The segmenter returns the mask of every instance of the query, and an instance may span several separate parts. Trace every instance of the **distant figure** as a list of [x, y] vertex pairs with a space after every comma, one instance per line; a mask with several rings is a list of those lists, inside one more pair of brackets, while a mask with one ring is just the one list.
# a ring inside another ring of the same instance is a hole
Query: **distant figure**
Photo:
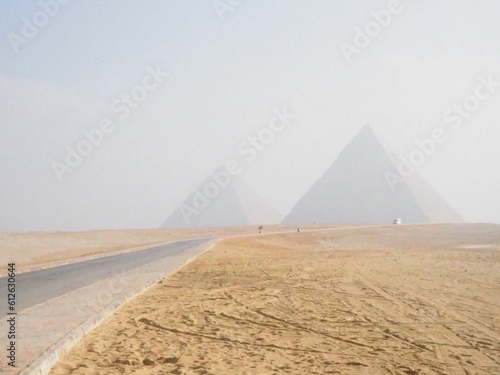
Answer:
[[298, 226], [297, 228], [297, 232], [300, 232], [300, 228]]
[[397, 218], [393, 220], [393, 225], [398, 225], [402, 224], [402, 222], [401, 218]]
[[263, 229], [263, 226], [262, 225], [258, 227], [259, 233], [261, 233]]

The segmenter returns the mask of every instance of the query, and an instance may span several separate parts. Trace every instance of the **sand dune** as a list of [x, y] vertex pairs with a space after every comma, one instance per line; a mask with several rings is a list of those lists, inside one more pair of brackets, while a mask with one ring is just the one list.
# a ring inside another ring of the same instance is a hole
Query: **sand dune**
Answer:
[[51, 374], [317, 374], [420, 374], [500, 374], [500, 300], [500, 226], [465, 225], [401, 226], [265, 236], [226, 240], [118, 310], [115, 315], [90, 334], [60, 361]]

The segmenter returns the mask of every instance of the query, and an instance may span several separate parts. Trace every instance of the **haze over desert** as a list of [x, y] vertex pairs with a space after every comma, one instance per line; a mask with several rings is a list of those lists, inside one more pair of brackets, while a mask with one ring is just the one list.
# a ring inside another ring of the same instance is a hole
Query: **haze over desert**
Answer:
[[303, 0], [105, 1], [34, 0], [0, 2], [0, 375], [303, 375], [500, 375], [500, 1], [496, 0]]

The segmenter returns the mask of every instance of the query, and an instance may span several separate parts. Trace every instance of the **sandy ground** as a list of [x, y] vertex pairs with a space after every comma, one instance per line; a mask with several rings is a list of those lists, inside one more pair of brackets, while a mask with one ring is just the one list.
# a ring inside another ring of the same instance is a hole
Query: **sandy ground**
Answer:
[[225, 240], [120, 309], [61, 359], [51, 374], [317, 374], [420, 374], [500, 374], [500, 225], [456, 225], [400, 226], [275, 235]]
[[[54, 232], [50, 233], [44, 232], [20, 233], [0, 233], [0, 241], [2, 248], [0, 255], [0, 276], [5, 276], [8, 262], [15, 262], [19, 273], [36, 269], [109, 254], [117, 252], [138, 250], [151, 245], [170, 242], [199, 237], [214, 237], [254, 233], [258, 232], [257, 227], [251, 227], [217, 228], [185, 229], [128, 230], [118, 230], [75, 232]], [[264, 226], [264, 232], [271, 232], [291, 230], [296, 228], [289, 226]]]

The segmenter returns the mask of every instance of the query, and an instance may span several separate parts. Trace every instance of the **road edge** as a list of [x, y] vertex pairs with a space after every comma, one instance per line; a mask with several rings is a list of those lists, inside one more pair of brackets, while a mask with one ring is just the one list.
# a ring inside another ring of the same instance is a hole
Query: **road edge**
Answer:
[[[207, 246], [204, 250], [188, 260], [178, 268], [170, 272], [156, 278], [142, 287], [113, 302], [104, 308], [95, 316], [91, 318], [72, 330], [43, 353], [39, 358], [32, 362], [25, 368], [20, 371], [17, 375], [48, 375], [53, 366], [57, 363], [62, 356], [71, 349], [88, 333], [99, 326], [103, 321], [109, 317], [119, 308], [123, 305], [146, 291], [161, 280], [176, 273], [183, 268], [223, 240], [245, 237], [255, 237], [295, 233], [295, 231], [284, 231], [282, 232], [274, 232], [255, 234], [234, 235], [218, 237], [206, 240], [208, 244], [195, 245], [198, 246]], [[347, 229], [355, 229], [369, 227], [388, 226], [390, 225], [365, 225], [363, 226], [341, 227], [314, 229], [303, 230], [306, 231], [323, 231]], [[178, 243], [183, 241], [174, 241]]]
[[96, 315], [72, 330], [48, 349], [37, 359], [28, 366], [19, 372], [18, 375], [48, 375], [53, 367], [65, 353], [71, 349], [88, 333], [99, 326], [102, 322], [113, 314], [120, 307], [139, 295], [145, 292], [154, 285], [166, 277], [174, 274], [183, 268], [219, 243], [224, 238], [216, 238], [207, 241], [207, 243], [195, 246], [208, 246], [196, 255], [189, 259], [177, 269], [158, 277], [140, 288], [113, 302], [105, 307]]

